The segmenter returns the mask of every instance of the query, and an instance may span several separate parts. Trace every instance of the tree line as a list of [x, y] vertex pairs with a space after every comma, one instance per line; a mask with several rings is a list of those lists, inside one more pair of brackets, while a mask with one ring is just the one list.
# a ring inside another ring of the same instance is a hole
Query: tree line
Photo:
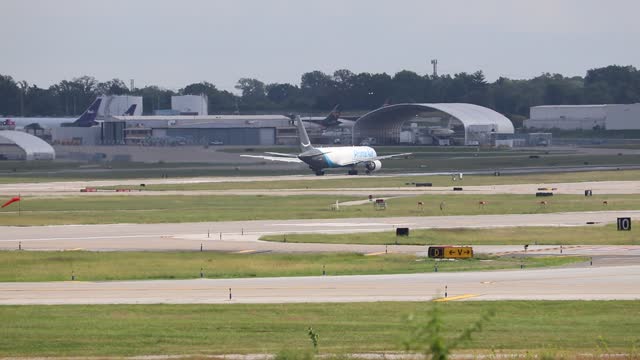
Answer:
[[588, 70], [585, 76], [566, 77], [560, 74], [545, 73], [532, 79], [517, 80], [501, 77], [494, 82], [487, 82], [482, 71], [435, 76], [418, 74], [411, 71], [401, 71], [392, 76], [385, 73], [354, 73], [346, 69], [337, 70], [331, 75], [317, 70], [302, 74], [300, 84], [276, 83], [266, 84], [258, 79], [241, 78], [235, 87], [241, 95], [218, 89], [214, 84], [205, 81], [188, 85], [176, 91], [152, 85], [131, 90], [119, 79], [101, 82], [90, 76], [83, 76], [69, 80], [64, 80], [47, 88], [41, 88], [36, 85], [14, 80], [11, 76], [0, 75], [0, 114], [7, 116], [73, 116], [80, 113], [99, 95], [128, 95], [143, 96], [144, 114], [151, 114], [158, 109], [169, 109], [172, 95], [204, 94], [208, 96], [209, 113], [256, 113], [260, 112], [281, 113], [297, 112], [306, 113], [320, 113], [329, 111], [337, 104], [341, 104], [344, 111], [357, 113], [374, 109], [385, 103], [403, 103], [410, 102], [425, 103], [458, 102], [471, 103], [491, 108], [511, 118], [517, 126], [525, 118], [529, 116], [529, 107], [540, 105], [629, 103], [640, 102], [640, 72], [634, 66], [610, 66]]

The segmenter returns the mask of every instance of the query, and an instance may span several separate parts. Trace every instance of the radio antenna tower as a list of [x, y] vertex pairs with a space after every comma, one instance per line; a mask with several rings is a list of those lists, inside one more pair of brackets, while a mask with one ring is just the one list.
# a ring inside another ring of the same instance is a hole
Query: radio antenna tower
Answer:
[[432, 58], [431, 63], [433, 66], [433, 77], [437, 77], [437, 67], [438, 61], [437, 59], [433, 59]]

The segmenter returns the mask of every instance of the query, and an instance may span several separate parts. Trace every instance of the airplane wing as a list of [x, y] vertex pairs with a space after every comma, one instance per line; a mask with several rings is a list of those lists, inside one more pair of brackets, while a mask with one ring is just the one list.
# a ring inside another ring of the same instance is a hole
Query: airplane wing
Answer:
[[251, 155], [239, 155], [242, 157], [246, 157], [255, 158], [273, 161], [277, 161], [295, 163], [303, 163], [303, 161], [302, 161], [296, 157], [285, 157], [271, 156]]
[[412, 153], [402, 153], [398, 154], [395, 154], [380, 156], [375, 157], [370, 159], [371, 160], [379, 160], [388, 159], [394, 157], [405, 156], [412, 155]]
[[340, 164], [342, 166], [347, 166], [360, 164], [372, 161], [379, 160], [389, 159], [390, 158], [402, 156], [407, 156], [413, 154], [411, 153], [401, 153], [399, 154], [394, 154], [374, 157], [355, 160], [351, 162]]

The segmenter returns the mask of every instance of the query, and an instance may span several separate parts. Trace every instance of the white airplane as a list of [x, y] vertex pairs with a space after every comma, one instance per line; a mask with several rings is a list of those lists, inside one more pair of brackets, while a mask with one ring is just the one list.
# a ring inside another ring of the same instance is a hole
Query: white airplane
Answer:
[[364, 165], [367, 174], [381, 169], [382, 165], [381, 160], [394, 157], [410, 155], [412, 153], [406, 153], [378, 156], [373, 148], [366, 146], [336, 147], [320, 147], [316, 148], [312, 146], [302, 121], [299, 116], [295, 116], [295, 120], [297, 124], [299, 138], [300, 154], [292, 154], [269, 152], [265, 152], [270, 156], [254, 155], [240, 155], [244, 157], [258, 158], [275, 161], [298, 163], [305, 163], [319, 176], [324, 175], [323, 169], [346, 167], [350, 168], [348, 175], [357, 175], [356, 165]]

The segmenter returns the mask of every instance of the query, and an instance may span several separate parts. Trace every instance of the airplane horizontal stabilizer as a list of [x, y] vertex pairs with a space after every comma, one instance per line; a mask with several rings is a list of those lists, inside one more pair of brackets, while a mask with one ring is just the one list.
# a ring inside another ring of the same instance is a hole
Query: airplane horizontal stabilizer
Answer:
[[296, 163], [303, 163], [303, 161], [297, 158], [289, 157], [266, 156], [255, 155], [239, 155], [242, 157], [246, 157], [255, 158], [273, 161], [287, 162]]
[[297, 154], [285, 153], [269, 152], [265, 152], [265, 154], [268, 154], [283, 157], [297, 158], [298, 156]]

